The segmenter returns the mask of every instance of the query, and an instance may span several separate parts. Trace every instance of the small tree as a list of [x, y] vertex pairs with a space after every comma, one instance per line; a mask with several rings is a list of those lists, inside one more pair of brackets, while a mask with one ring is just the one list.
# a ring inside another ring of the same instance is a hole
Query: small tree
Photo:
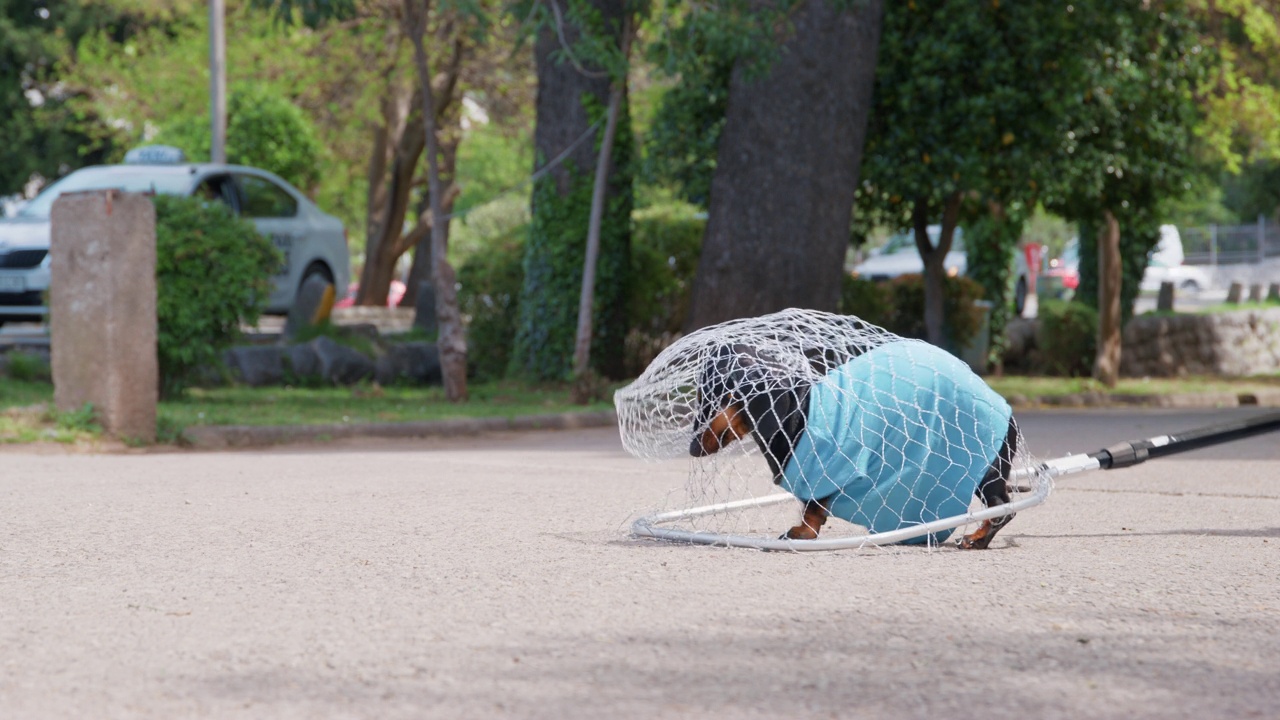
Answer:
[[[913, 232], [925, 269], [925, 323], [929, 342], [944, 343], [943, 265], [967, 202], [975, 202], [968, 213], [973, 220], [991, 214], [973, 240], [982, 247], [969, 257], [970, 274], [981, 275], [994, 300], [1003, 302], [1009, 267], [1021, 225], [1019, 207], [1030, 206], [1052, 170], [1045, 161], [1056, 147], [1064, 95], [1078, 89], [1080, 75], [1078, 55], [1079, 12], [1053, 0], [1013, 2], [919, 0], [888, 4], [860, 194], [864, 219]], [[931, 225], [941, 226], [935, 240], [927, 231]]]
[[1054, 164], [1058, 169], [1048, 193], [1048, 206], [1081, 224], [1081, 283], [1077, 298], [1098, 308], [1099, 330], [1094, 377], [1111, 387], [1118, 381], [1121, 356], [1121, 330], [1127, 298], [1135, 298], [1149, 250], [1158, 237], [1157, 205], [1163, 199], [1182, 194], [1197, 167], [1194, 132], [1200, 118], [1193, 93], [1206, 67], [1193, 25], [1182, 2], [1138, 4], [1107, 0], [1097, 0], [1090, 8], [1099, 20], [1080, 51], [1086, 78], [1078, 91], [1067, 95], [1061, 143]]

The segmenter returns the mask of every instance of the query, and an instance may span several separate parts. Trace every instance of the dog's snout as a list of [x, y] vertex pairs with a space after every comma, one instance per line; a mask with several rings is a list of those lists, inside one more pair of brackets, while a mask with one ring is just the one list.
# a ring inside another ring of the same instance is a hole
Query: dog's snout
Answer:
[[696, 458], [705, 456], [708, 454], [705, 449], [702, 442], [701, 437], [696, 437], [691, 441], [689, 449], [690, 455]]

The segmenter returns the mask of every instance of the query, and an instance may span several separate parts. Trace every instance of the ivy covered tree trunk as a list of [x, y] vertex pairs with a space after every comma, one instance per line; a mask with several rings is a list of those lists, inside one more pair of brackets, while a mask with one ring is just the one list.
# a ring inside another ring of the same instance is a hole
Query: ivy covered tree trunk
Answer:
[[845, 4], [828, 0], [805, 0], [791, 17], [795, 26], [765, 78], [751, 78], [743, 60], [735, 67], [730, 84], [727, 115], [719, 143], [711, 187], [708, 224], [694, 287], [689, 324], [690, 330], [731, 319], [762, 314], [793, 306], [835, 311], [838, 304], [844, 257], [849, 242], [851, 214], [870, 109], [882, 12], [881, 0]]
[[[521, 295], [512, 367], [513, 372], [539, 379], [566, 379], [571, 374], [596, 159], [604, 129], [610, 82], [604, 70], [564, 59], [564, 47], [553, 26], [540, 32], [535, 48], [538, 77], [535, 138], [535, 170], [540, 170], [573, 146], [567, 157], [533, 185], [532, 218], [524, 262], [525, 279]], [[611, 158], [612, 167], [601, 230], [593, 315], [592, 367], [605, 377], [618, 378], [623, 375], [624, 341], [628, 327], [627, 307], [634, 142], [629, 119], [629, 104], [623, 96]], [[588, 2], [618, 40], [623, 23], [624, 3], [620, 0], [592, 0]], [[565, 40], [571, 48], [582, 33], [565, 19]], [[596, 122], [600, 123], [586, 141], [574, 145]]]
[[1013, 268], [1017, 246], [1025, 220], [1023, 214], [991, 202], [986, 213], [965, 228], [965, 244], [969, 276], [983, 286], [985, 299], [992, 303], [989, 320], [989, 343], [988, 361], [996, 374], [1002, 372], [1002, 359], [1006, 341], [1005, 330], [1010, 318], [1011, 301], [1010, 292], [1013, 279]]

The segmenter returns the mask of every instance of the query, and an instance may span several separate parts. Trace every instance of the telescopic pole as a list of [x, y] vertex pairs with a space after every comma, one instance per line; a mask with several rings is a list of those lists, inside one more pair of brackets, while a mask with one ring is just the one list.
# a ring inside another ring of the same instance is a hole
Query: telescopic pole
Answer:
[[1152, 458], [1158, 458], [1269, 432], [1280, 430], [1280, 413], [1272, 413], [1264, 415], [1208, 426], [1142, 440], [1118, 444], [1088, 455], [1098, 461], [1100, 469], [1115, 469], [1138, 464]]

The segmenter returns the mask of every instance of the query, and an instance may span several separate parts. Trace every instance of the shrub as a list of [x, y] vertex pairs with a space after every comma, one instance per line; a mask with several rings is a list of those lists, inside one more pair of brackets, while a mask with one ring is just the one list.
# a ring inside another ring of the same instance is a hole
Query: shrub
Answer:
[[[981, 329], [986, 310], [974, 304], [984, 296], [981, 284], [966, 277], [946, 277], [944, 281], [944, 302], [945, 330], [948, 349], [955, 350], [967, 347]], [[925, 302], [923, 276], [919, 274], [900, 275], [889, 282], [887, 290], [890, 298], [891, 312], [885, 328], [901, 336], [922, 339], [926, 338], [924, 315]]]
[[246, 220], [236, 217], [225, 204], [190, 198], [155, 196], [156, 209], [158, 354], [162, 395], [177, 395], [190, 384], [196, 370], [220, 366], [222, 354], [238, 337], [241, 324], [255, 324], [272, 289], [271, 277], [282, 261], [279, 251]]
[[1041, 370], [1047, 374], [1071, 376], [1087, 376], [1091, 374], [1096, 351], [1096, 343], [1098, 328], [1098, 315], [1095, 309], [1079, 302], [1045, 301], [1038, 309], [1039, 326], [1037, 337]]
[[631, 260], [632, 283], [629, 304], [629, 326], [649, 335], [678, 332], [684, 325], [689, 310], [693, 281], [696, 273], [706, 222], [694, 206], [678, 203], [669, 203], [650, 207], [636, 213], [633, 232]]
[[502, 378], [507, 371], [517, 326], [518, 305], [523, 284], [524, 239], [528, 232], [528, 225], [520, 225], [489, 241], [484, 249], [473, 254], [458, 270], [460, 310], [467, 320], [467, 333], [469, 374], [481, 380]]
[[[313, 123], [296, 105], [275, 93], [257, 86], [244, 86], [233, 89], [229, 99], [226, 154], [228, 162], [258, 167], [274, 173], [300, 188], [310, 189], [319, 181], [324, 150]], [[210, 153], [211, 130], [207, 116], [201, 115], [182, 118], [163, 128], [157, 140], [181, 148], [192, 160], [208, 158]]]
[[839, 313], [846, 315], [853, 315], [867, 322], [884, 327], [892, 321], [893, 311], [892, 298], [889, 292], [887, 283], [877, 282], [852, 276], [846, 273], [843, 277], [839, 307]]
[[17, 351], [9, 353], [7, 360], [7, 373], [14, 380], [26, 382], [49, 382], [51, 378], [50, 366], [47, 360], [35, 355]]

